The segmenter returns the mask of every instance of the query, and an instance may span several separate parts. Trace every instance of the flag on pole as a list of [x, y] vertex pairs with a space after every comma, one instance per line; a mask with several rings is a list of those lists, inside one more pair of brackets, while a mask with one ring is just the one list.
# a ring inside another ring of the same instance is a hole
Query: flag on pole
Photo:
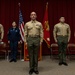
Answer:
[[44, 34], [44, 39], [47, 44], [48, 48], [50, 47], [50, 30], [48, 18], [48, 4], [47, 2], [46, 7], [44, 17], [43, 22]]
[[24, 23], [22, 13], [20, 8], [19, 10], [19, 25], [20, 33], [22, 41], [24, 41]]

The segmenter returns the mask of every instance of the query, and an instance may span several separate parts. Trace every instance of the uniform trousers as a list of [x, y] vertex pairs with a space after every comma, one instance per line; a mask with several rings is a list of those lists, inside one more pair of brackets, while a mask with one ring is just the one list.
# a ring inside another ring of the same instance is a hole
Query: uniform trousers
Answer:
[[57, 40], [58, 46], [59, 50], [58, 48], [59, 54], [59, 62], [66, 62], [66, 52], [68, 41], [68, 36], [57, 36]]
[[16, 41], [11, 41], [10, 43], [11, 55], [10, 57], [12, 57], [10, 58], [16, 60], [17, 56], [17, 53], [18, 49], [17, 51], [18, 46], [18, 42]]
[[27, 37], [27, 43], [29, 56], [29, 63], [30, 69], [38, 70], [38, 53], [40, 45], [40, 37]]

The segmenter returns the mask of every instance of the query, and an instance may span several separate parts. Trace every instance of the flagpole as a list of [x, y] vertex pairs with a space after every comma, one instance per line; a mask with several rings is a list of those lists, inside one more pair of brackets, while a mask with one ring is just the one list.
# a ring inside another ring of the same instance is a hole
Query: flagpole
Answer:
[[48, 5], [48, 1], [46, 4]]
[[18, 3], [19, 7], [20, 7], [20, 5], [22, 4]]
[[46, 4], [46, 8], [48, 8], [48, 1]]
[[[18, 3], [19, 8], [19, 12], [20, 10], [21, 3]], [[21, 61], [24, 61], [24, 58], [22, 58]], [[21, 44], [24, 45], [22, 41], [21, 40]]]
[[19, 8], [19, 12], [20, 10], [21, 3], [18, 3]]

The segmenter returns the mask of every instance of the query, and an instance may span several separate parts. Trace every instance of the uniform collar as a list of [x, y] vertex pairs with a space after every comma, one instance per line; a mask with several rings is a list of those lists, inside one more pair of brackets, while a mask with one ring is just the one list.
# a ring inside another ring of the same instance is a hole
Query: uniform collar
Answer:
[[60, 22], [61, 25], [64, 25], [66, 23], [62, 23]]
[[15, 30], [17, 28], [13, 28], [13, 27], [11, 28]]
[[36, 23], [36, 20], [32, 21], [34, 20], [31, 20], [32, 23]]

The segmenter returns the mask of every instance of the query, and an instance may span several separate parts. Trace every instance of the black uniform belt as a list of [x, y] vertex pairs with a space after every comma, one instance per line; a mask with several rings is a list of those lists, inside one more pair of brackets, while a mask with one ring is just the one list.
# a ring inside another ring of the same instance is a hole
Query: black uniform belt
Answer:
[[39, 35], [28, 35], [28, 37], [39, 37]]

